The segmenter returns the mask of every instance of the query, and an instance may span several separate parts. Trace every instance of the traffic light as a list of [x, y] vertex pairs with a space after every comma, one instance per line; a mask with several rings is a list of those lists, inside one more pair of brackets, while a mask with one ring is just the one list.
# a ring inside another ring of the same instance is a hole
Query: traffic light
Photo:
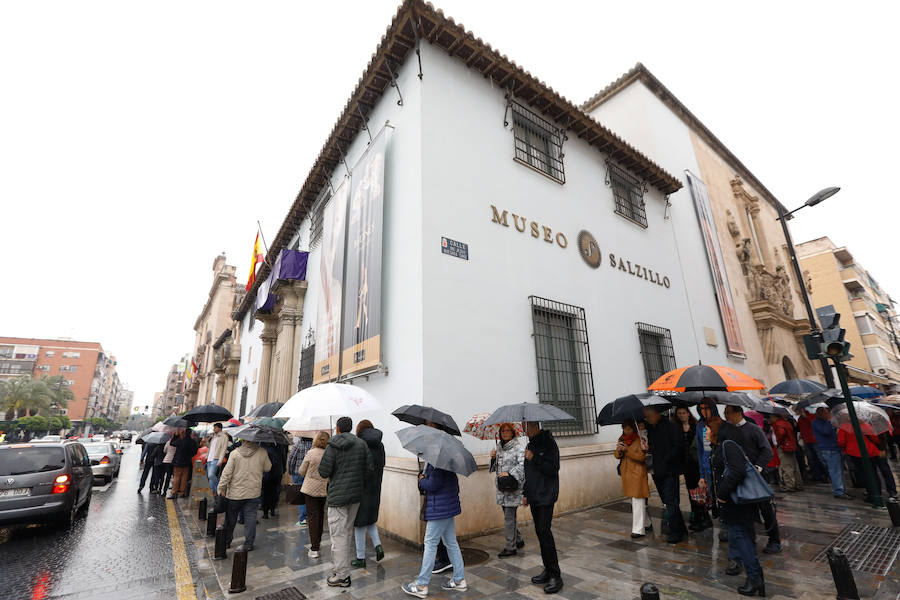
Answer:
[[844, 340], [846, 330], [840, 327], [840, 314], [835, 311], [833, 304], [825, 307], [816, 309], [817, 314], [822, 325], [822, 334], [821, 353], [828, 357], [841, 362], [853, 357], [850, 353], [850, 343]]

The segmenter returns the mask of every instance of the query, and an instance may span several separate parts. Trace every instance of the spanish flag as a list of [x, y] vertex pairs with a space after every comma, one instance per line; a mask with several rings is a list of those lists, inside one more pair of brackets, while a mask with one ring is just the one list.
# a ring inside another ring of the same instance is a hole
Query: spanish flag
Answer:
[[253, 249], [252, 260], [248, 280], [246, 286], [246, 291], [250, 290], [254, 283], [256, 278], [256, 268], [259, 263], [265, 262], [265, 258], [260, 246], [260, 235], [258, 231], [256, 237]]

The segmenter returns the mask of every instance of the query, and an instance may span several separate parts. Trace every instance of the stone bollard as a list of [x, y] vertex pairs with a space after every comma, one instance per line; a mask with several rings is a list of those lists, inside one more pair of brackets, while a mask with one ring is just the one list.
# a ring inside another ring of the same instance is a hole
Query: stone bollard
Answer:
[[891, 498], [886, 503], [887, 507], [892, 523], [892, 527], [900, 527], [900, 502], [895, 498]]
[[198, 504], [198, 520], [203, 520], [207, 518], [207, 498], [201, 498]]
[[839, 600], [861, 600], [860, 599], [849, 562], [840, 547], [827, 550], [827, 556], [831, 570], [837, 594], [836, 599]]
[[232, 576], [229, 593], [239, 593], [246, 590], [245, 579], [246, 581], [247, 560], [248, 552], [245, 548], [233, 552], [233, 561]]
[[217, 515], [214, 510], [210, 509], [206, 514], [207, 523], [206, 536], [208, 537], [212, 537], [216, 535], [217, 519]]
[[216, 528], [215, 535], [214, 560], [221, 560], [226, 558], [226, 533], [224, 528]]
[[641, 600], [660, 600], [660, 594], [657, 587], [653, 584], [649, 583], [646, 583], [641, 586], [640, 590], [641, 596]]

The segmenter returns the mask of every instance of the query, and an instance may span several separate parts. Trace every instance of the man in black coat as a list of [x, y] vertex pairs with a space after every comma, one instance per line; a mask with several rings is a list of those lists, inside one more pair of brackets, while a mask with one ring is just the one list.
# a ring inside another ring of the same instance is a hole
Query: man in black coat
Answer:
[[142, 467], [142, 472], [137, 493], [140, 495], [148, 477], [153, 469], [154, 476], [151, 478], [150, 489], [150, 493], [156, 493], [158, 485], [158, 478], [155, 477], [155, 472], [154, 467], [157, 461], [161, 460], [162, 444], [145, 444], [145, 450], [146, 450]]
[[556, 548], [551, 528], [554, 506], [559, 494], [559, 481], [560, 457], [558, 447], [550, 431], [541, 429], [539, 423], [527, 422], [525, 426], [529, 441], [526, 448], [524, 465], [525, 477], [523, 488], [523, 505], [530, 505], [537, 537], [539, 541], [544, 569], [542, 573], [531, 578], [534, 584], [545, 584], [543, 589], [546, 594], [558, 593], [563, 586]]
[[661, 414], [653, 407], [647, 407], [643, 409], [647, 426], [648, 444], [652, 459], [653, 479], [661, 500], [665, 504], [669, 530], [667, 542], [673, 544], [681, 542], [688, 533], [680, 509], [679, 477], [683, 470], [684, 442], [679, 426], [668, 419], [663, 419]]

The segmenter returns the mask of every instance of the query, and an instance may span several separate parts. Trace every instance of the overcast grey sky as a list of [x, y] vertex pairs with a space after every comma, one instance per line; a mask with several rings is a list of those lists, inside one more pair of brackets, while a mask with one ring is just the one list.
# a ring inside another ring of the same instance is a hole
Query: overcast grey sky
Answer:
[[[67, 337], [98, 342], [118, 357], [119, 370], [141, 406], [151, 403], [171, 364], [192, 349], [194, 322], [208, 295], [213, 257], [224, 250], [244, 282], [258, 218], [271, 240], [396, 9], [395, 1], [336, 2], [116, 2], [5, 2], [0, 5], [0, 115], [0, 210], [7, 269], [0, 296], [0, 335]], [[900, 274], [895, 264], [896, 192], [893, 188], [900, 124], [896, 107], [899, 3], [777, 2], [618, 2], [442, 0], [436, 6], [573, 101], [582, 102], [641, 60], [790, 208], [825, 186], [838, 185], [844, 190], [826, 203], [799, 213], [792, 225], [796, 241], [827, 235], [850, 250], [896, 298], [900, 295]]]

